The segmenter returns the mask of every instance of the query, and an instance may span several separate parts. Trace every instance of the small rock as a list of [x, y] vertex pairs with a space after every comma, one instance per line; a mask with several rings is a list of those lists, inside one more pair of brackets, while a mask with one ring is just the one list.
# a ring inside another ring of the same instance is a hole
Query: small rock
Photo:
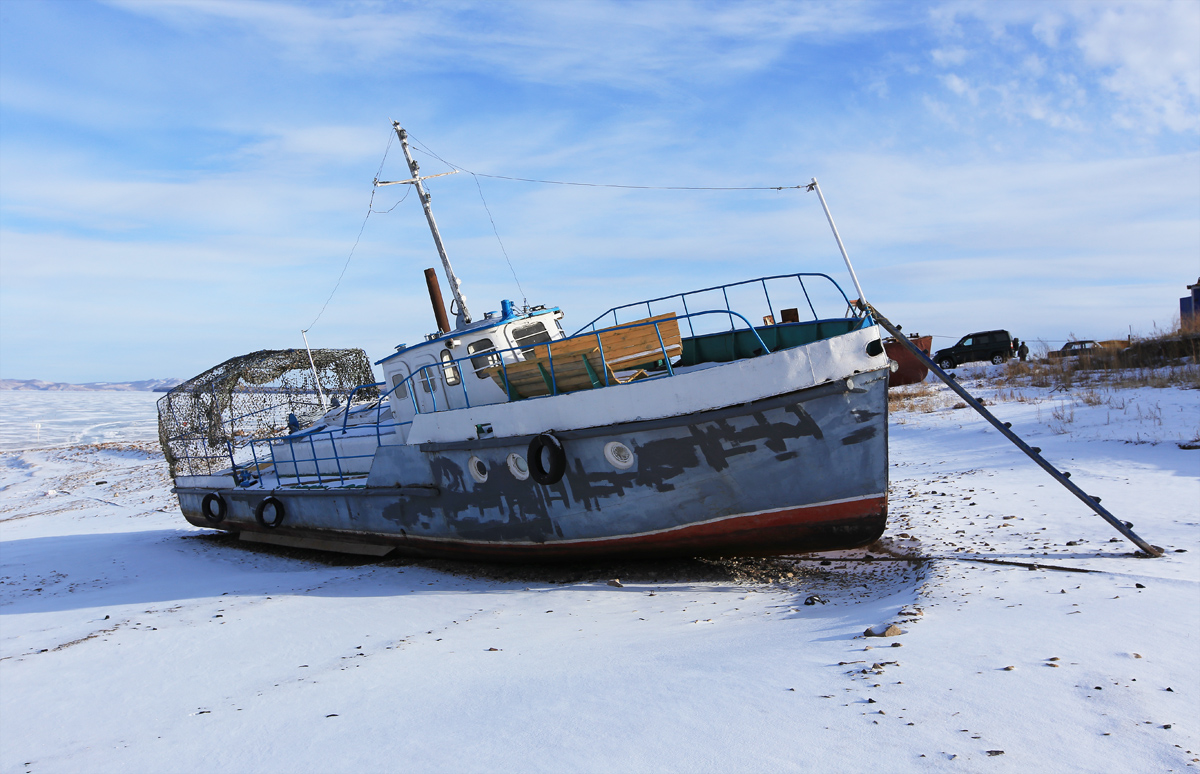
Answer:
[[328, 714], [324, 717], [329, 718], [334, 717], [338, 717], [339, 715], [335, 713], [331, 713], [333, 714]]
[[1143, 584], [1139, 583], [1135, 583], [1135, 588], [1142, 589], [1146, 588]]
[[500, 649], [493, 647], [491, 647], [487, 649], [489, 652], [496, 652], [500, 650]]
[[1069, 541], [1064, 545], [1069, 546], [1077, 546], [1080, 544], [1076, 541]]
[[1060, 665], [1056, 663], [1051, 662], [1047, 662], [1045, 665], [1049, 667], [1053, 667], [1058, 668]]
[[816, 604], [827, 604], [827, 601], [818, 595], [812, 595], [805, 598], [804, 605], [808, 606], [812, 606]]
[[1168, 692], [1173, 692], [1173, 689], [1170, 687], [1168, 687], [1164, 690]]
[[996, 756], [1005, 754], [1003, 750], [989, 750], [985, 752], [990, 756]]
[[1136, 653], [1132, 653], [1133, 657], [1137, 659], [1141, 659], [1143, 658], [1140, 654]]
[[871, 704], [878, 703], [872, 698], [868, 698], [867, 701], [867, 703]]
[[607, 582], [607, 586], [617, 587], [619, 588], [624, 586], [619, 579], [612, 579]]
[[1169, 724], [1165, 724], [1161, 727], [1164, 729], [1171, 729], [1173, 725]]
[[871, 637], [885, 637], [898, 636], [904, 634], [904, 631], [894, 624], [890, 624], [886, 626], [881, 625], [865, 629], [864, 636]]
[[1045, 660], [1055, 662], [1060, 660], [1060, 658], [1058, 657], [1051, 657]]
[[1005, 671], [1013, 671], [1015, 670], [1015, 666], [1009, 665], [1010, 666], [1006, 666], [1002, 669]]
[[891, 647], [895, 648], [902, 647], [904, 643], [897, 642], [891, 643]]

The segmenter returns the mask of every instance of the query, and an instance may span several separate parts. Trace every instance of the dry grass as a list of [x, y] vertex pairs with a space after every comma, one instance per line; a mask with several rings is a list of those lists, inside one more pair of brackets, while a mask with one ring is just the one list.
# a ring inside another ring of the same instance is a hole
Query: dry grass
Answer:
[[1069, 359], [1045, 359], [1025, 362], [1010, 360], [999, 381], [1010, 386], [1051, 387], [1069, 389], [1077, 386], [1085, 388], [1080, 397], [1089, 405], [1098, 405], [1105, 400], [1095, 388], [1102, 387], [1113, 389], [1148, 387], [1158, 388], [1177, 387], [1200, 389], [1200, 334], [1194, 331], [1178, 329], [1138, 340], [1125, 349], [1103, 349]]
[[891, 388], [888, 392], [888, 401], [889, 413], [894, 414], [898, 412], [910, 412], [929, 413], [946, 408], [954, 404], [959, 399], [953, 393], [943, 388], [940, 383], [924, 382]]

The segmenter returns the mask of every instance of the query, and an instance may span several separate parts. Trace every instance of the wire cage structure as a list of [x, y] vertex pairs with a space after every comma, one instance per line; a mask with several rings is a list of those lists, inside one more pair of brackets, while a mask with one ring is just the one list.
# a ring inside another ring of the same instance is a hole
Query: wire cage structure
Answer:
[[326, 400], [346, 400], [356, 386], [355, 399], [372, 400], [378, 397], [378, 389], [370, 386], [375, 380], [370, 361], [363, 349], [263, 350], [230, 359], [178, 385], [158, 401], [159, 438], [172, 477], [210, 475], [231, 470], [236, 478], [251, 465], [253, 440], [281, 436], [309, 424], [329, 410]]

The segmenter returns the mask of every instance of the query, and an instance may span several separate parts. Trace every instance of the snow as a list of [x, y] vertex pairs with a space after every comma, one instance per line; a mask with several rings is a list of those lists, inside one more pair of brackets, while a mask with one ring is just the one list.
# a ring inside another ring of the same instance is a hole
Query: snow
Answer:
[[62, 391], [56, 392], [13, 390], [0, 390], [0, 450], [14, 450], [43, 445], [83, 444], [157, 439], [156, 403], [164, 394], [146, 391]]
[[[1198, 392], [1173, 387], [1067, 391], [1006, 385], [981, 368], [959, 377], [1004, 420], [1167, 555], [1142, 559], [1106, 525], [943, 389], [929, 388], [891, 422], [892, 514], [885, 539], [869, 549], [777, 563], [779, 582], [698, 579], [680, 576], [679, 564], [639, 565], [617, 587], [598, 569], [533, 570], [516, 580], [498, 580], [428, 562], [333, 560], [204, 538], [180, 517], [153, 442], [27, 448], [0, 453], [0, 771], [548, 771], [1180, 771], [1200, 760], [1200, 670], [1196, 658], [1200, 621], [1200, 450], [1180, 448], [1198, 435]], [[905, 634], [865, 639], [866, 628], [893, 623]]]

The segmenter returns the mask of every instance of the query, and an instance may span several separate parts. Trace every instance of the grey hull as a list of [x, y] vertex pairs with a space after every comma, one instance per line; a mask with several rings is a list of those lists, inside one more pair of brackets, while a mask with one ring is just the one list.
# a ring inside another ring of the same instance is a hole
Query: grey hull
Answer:
[[[234, 487], [214, 491], [226, 504], [226, 516], [217, 524], [204, 516], [200, 503], [213, 490], [177, 488], [187, 521], [198, 526], [279, 536], [389, 545], [411, 554], [522, 560], [617, 555], [771, 554], [853, 547], [873, 542], [885, 528], [887, 502], [887, 369], [749, 403], [678, 417], [604, 427], [555, 431], [565, 447], [568, 468], [560, 481], [546, 486], [515, 477], [508, 465], [509, 454], [527, 455], [530, 436], [414, 446], [381, 446], [376, 452], [366, 487], [317, 489]], [[282, 502], [284, 517], [278, 528], [264, 527], [254, 513], [267, 496]], [[627, 470], [618, 469], [605, 457], [604, 446], [617, 440], [635, 452], [634, 464]], [[472, 456], [482, 461], [488, 473], [481, 483], [467, 469]]]

